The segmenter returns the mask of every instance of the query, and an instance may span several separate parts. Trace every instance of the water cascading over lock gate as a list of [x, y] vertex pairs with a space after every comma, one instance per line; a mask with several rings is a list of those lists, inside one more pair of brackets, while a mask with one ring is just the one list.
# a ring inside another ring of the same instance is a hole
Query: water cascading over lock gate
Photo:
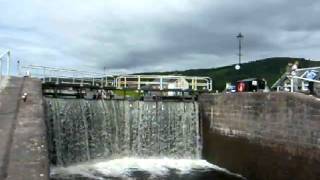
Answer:
[[160, 157], [187, 158], [199, 158], [201, 149], [199, 131], [198, 107], [197, 103], [148, 102], [110, 101], [67, 100], [57, 99], [46, 99], [49, 133], [49, 149], [52, 163], [56, 165], [65, 165], [100, 158], [118, 158], [123, 156], [146, 157]]
[[184, 179], [187, 177], [192, 177], [188, 173], [194, 170], [199, 171], [212, 171], [214, 168], [214, 176], [230, 177], [232, 173], [209, 163], [201, 159], [201, 149], [200, 126], [198, 108], [197, 102], [154, 102], [132, 101], [119, 101], [115, 100], [109, 101], [98, 100], [68, 99], [60, 99], [46, 98], [45, 101], [46, 110], [48, 135], [48, 143], [51, 165], [51, 178], [56, 180], [75, 179], [84, 179], [104, 179], [136, 177], [142, 179]]

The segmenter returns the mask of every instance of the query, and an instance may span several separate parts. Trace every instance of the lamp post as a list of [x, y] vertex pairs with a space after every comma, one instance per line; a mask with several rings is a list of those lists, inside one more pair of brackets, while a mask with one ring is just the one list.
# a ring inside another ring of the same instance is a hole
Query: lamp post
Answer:
[[20, 70], [21, 65], [20, 64], [20, 60], [18, 60], [17, 63], [17, 69], [19, 77], [21, 74], [21, 68]]
[[238, 53], [239, 58], [239, 62], [235, 67], [236, 70], [240, 70], [241, 61], [242, 53], [241, 54], [242, 46], [242, 40], [244, 37], [241, 32], [236, 36], [239, 42], [239, 55]]

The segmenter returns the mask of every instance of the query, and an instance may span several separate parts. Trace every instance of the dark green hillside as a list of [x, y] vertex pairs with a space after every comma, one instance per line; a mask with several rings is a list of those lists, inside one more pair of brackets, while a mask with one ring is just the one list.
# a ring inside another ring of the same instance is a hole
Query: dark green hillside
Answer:
[[[276, 58], [271, 58], [260, 60], [255, 61], [242, 64], [241, 70], [237, 71], [234, 69], [234, 65], [227, 66], [218, 68], [204, 69], [194, 69], [183, 71], [165, 72], [155, 73], [158, 74], [176, 74], [192, 76], [209, 76], [213, 79], [214, 83], [214, 88], [220, 91], [224, 89], [226, 82], [233, 82], [237, 80], [253, 77], [264, 78], [267, 80], [269, 87], [285, 72], [288, 63], [292, 63], [299, 60], [299, 68], [305, 67], [320, 66], [320, 61], [312, 61], [299, 58], [288, 58], [284, 57]], [[154, 73], [143, 73], [146, 74], [156, 74]]]

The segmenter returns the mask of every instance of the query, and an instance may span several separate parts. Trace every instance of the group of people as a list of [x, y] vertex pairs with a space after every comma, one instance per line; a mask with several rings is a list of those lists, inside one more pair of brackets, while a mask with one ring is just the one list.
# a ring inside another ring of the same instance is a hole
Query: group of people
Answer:
[[93, 95], [92, 99], [107, 99], [109, 96], [110, 100], [113, 96], [112, 92], [107, 92], [104, 90], [99, 89], [99, 90], [96, 91]]

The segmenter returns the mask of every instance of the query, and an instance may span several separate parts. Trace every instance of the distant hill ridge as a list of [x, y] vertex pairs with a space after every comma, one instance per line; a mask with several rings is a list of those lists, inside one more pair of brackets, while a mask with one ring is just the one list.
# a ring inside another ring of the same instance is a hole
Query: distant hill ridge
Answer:
[[252, 77], [263, 78], [267, 80], [269, 86], [271, 86], [286, 70], [288, 63], [293, 63], [298, 60], [299, 64], [299, 68], [303, 68], [316, 66], [320, 66], [320, 61], [315, 61], [307, 60], [302, 58], [278, 57], [264, 59], [243, 63], [240, 70], [236, 71], [234, 67], [236, 65], [231, 65], [222, 67], [205, 69], [193, 69], [182, 71], [155, 72], [141, 73], [144, 74], [157, 74], [161, 75], [176, 74], [190, 76], [208, 76], [212, 78], [214, 83], [213, 86], [215, 90], [222, 91], [225, 87], [225, 82], [233, 82], [242, 79], [250, 78]]

